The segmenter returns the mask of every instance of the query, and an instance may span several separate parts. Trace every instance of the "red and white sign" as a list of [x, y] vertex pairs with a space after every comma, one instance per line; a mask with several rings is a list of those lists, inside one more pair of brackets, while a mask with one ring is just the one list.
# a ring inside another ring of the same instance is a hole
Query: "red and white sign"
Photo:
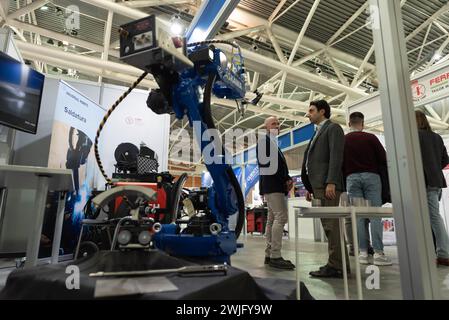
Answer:
[[421, 76], [418, 75], [415, 79], [411, 81], [413, 100], [416, 106], [427, 104], [449, 96], [449, 66], [446, 66], [432, 72], [428, 72]]
[[417, 101], [424, 99], [426, 96], [426, 87], [422, 84], [421, 84], [416, 80], [414, 81], [412, 81], [412, 93], [414, 102]]
[[[449, 97], [449, 61], [443, 62], [445, 63], [438, 64], [427, 70], [414, 76], [410, 83], [413, 99], [414, 106], [417, 107], [432, 103], [439, 100]], [[353, 102], [347, 109], [348, 118], [350, 113], [357, 111], [362, 112], [365, 116], [365, 123], [368, 124], [374, 122], [381, 121], [381, 103], [379, 93], [379, 91], [368, 96]]]

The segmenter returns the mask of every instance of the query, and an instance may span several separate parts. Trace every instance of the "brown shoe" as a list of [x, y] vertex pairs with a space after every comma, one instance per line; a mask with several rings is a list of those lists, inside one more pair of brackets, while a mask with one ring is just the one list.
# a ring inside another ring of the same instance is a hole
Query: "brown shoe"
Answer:
[[447, 258], [437, 258], [437, 265], [449, 266], [449, 259]]

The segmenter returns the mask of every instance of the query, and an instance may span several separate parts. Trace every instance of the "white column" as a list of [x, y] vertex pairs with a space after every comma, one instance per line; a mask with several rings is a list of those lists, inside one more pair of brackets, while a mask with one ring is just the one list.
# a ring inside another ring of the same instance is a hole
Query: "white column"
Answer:
[[382, 0], [370, 0], [370, 8], [373, 15], [373, 32], [375, 48], [376, 62], [378, 71], [383, 120], [384, 123], [394, 217], [396, 222], [396, 229], [402, 291], [404, 299], [439, 299], [439, 290], [434, 250], [432, 240], [420, 150], [410, 84], [410, 79], [401, 11], [400, 6], [400, 1]]

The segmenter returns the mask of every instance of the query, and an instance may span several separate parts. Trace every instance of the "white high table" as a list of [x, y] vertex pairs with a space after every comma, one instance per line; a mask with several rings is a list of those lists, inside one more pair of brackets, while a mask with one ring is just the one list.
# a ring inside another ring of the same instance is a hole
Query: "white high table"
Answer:
[[52, 249], [51, 263], [57, 263], [58, 261], [65, 205], [66, 193], [74, 190], [72, 171], [67, 169], [53, 169], [41, 167], [10, 165], [0, 165], [0, 173], [1, 203], [0, 208], [4, 207], [7, 189], [36, 189], [34, 222], [32, 220], [32, 228], [28, 238], [27, 245], [25, 268], [37, 265], [37, 261], [45, 209], [48, 190], [56, 191], [62, 193], [59, 198], [55, 228]]
[[[347, 269], [345, 250], [344, 231], [344, 219], [350, 216], [352, 224], [353, 238], [354, 252], [359, 252], [357, 229], [357, 218], [372, 218], [376, 217], [381, 218], [393, 218], [393, 208], [375, 207], [356, 207], [352, 206], [350, 207], [294, 207], [295, 211], [295, 248], [296, 270], [297, 299], [300, 299], [300, 279], [299, 256], [299, 225], [298, 227], [299, 218], [332, 218], [339, 219], [341, 252], [342, 256], [343, 272], [345, 299], [349, 300]], [[358, 259], [356, 256], [355, 263], [358, 300], [363, 300], [362, 282], [361, 277], [360, 264]]]

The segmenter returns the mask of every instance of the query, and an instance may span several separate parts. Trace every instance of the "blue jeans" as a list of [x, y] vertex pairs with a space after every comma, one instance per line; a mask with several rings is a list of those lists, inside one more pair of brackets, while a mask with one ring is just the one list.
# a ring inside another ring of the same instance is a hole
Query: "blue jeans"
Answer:
[[439, 212], [439, 197], [441, 190], [440, 188], [427, 187], [427, 196], [431, 227], [435, 237], [437, 258], [442, 258], [449, 259], [449, 239], [445, 227], [443, 220]]
[[[348, 198], [363, 198], [371, 201], [371, 205], [375, 207], [382, 207], [382, 200], [381, 196], [382, 188], [380, 176], [374, 173], [365, 172], [361, 173], [355, 173], [348, 176], [346, 181], [347, 183]], [[369, 218], [373, 249], [378, 253], [383, 253], [383, 226], [381, 218]], [[358, 239], [360, 251], [368, 251], [368, 239], [369, 235], [366, 234], [365, 221], [368, 218], [360, 218], [357, 223]]]

